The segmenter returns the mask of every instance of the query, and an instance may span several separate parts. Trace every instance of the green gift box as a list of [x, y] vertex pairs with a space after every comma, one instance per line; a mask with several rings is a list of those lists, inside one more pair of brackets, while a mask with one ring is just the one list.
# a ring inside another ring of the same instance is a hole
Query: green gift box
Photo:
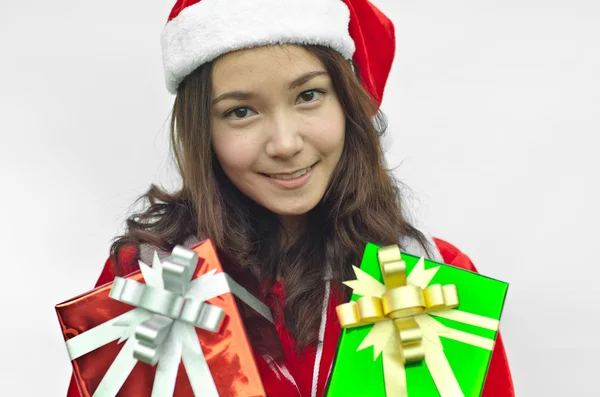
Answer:
[[[453, 306], [437, 308], [433, 306], [421, 312], [397, 315], [399, 311], [374, 321], [368, 318], [354, 324], [352, 328], [343, 328], [326, 397], [398, 396], [441, 397], [479, 397], [482, 391], [498, 330], [499, 322], [508, 287], [507, 283], [449, 265], [439, 263], [400, 252], [397, 247], [388, 247], [396, 250], [398, 258], [385, 267], [386, 273], [385, 278], [378, 257], [379, 245], [367, 243], [359, 270], [354, 267], [358, 279], [344, 283], [353, 288], [353, 294], [346, 308], [358, 316], [369, 317], [373, 308], [363, 310], [362, 301], [379, 301], [377, 297], [381, 297], [383, 312], [392, 310], [387, 296], [394, 286], [387, 274], [387, 269], [403, 267], [400, 277], [407, 289], [417, 290], [427, 303], [430, 296], [441, 296]], [[417, 325], [416, 329], [401, 331], [407, 320]], [[403, 299], [413, 299], [396, 293], [401, 306]], [[416, 331], [420, 335], [417, 343], [413, 337]], [[445, 293], [454, 294], [455, 302]]]

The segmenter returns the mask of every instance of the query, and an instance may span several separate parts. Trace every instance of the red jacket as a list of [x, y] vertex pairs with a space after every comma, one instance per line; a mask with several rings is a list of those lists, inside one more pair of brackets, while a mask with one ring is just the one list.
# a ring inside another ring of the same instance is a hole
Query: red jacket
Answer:
[[[283, 324], [282, 318], [275, 316], [277, 327], [286, 355], [285, 367], [290, 371], [286, 377], [272, 371], [264, 360], [257, 356], [257, 363], [268, 395], [272, 397], [310, 397], [314, 382], [317, 387], [317, 396], [322, 396], [330, 374], [331, 364], [334, 358], [340, 333], [340, 328], [335, 310], [337, 304], [342, 303], [332, 294], [329, 301], [321, 359], [319, 360], [318, 379], [313, 382], [313, 374], [315, 370], [315, 359], [318, 350], [314, 347], [305, 349], [302, 355], [298, 355], [294, 348], [295, 343]], [[498, 334], [483, 392], [481, 397], [514, 397], [514, 390], [510, 371], [501, 335]], [[469, 258], [455, 247], [445, 241], [433, 238], [443, 258], [445, 263], [472, 271], [477, 271]], [[110, 258], [106, 262], [96, 286], [102, 285], [112, 281], [115, 276]], [[67, 397], [81, 397], [73, 376], [68, 391]], [[280, 286], [276, 286], [274, 292], [281, 297], [282, 293]]]

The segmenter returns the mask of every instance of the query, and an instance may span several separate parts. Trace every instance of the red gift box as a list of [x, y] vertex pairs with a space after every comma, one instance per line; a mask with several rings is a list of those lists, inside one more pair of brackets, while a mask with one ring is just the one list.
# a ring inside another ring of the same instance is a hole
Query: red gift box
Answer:
[[[103, 388], [108, 383], [108, 390], [114, 390], [102, 395], [135, 396], [151, 396], [157, 371], [162, 374], [167, 366], [162, 361], [177, 360], [178, 367], [174, 372], [172, 363], [170, 375], [160, 375], [174, 385], [173, 395], [181, 397], [195, 396], [192, 384], [205, 395], [213, 395], [239, 397], [266, 397], [254, 356], [253, 349], [245, 329], [243, 318], [248, 318], [248, 312], [257, 313], [251, 307], [258, 311], [272, 323], [269, 309], [224, 273], [212, 241], [205, 240], [186, 252], [196, 253], [199, 259], [191, 277], [192, 282], [204, 281], [204, 291], [213, 289], [227, 281], [229, 292], [214, 294], [204, 302], [217, 310], [222, 309], [224, 316], [217, 332], [209, 331], [190, 324], [163, 316], [157, 317], [173, 324], [163, 342], [169, 340], [183, 349], [178, 357], [173, 358], [171, 353], [160, 356], [157, 367], [137, 360], [129, 352], [143, 341], [137, 333], [140, 326], [158, 312], [137, 307], [112, 298], [123, 282], [144, 290], [151, 280], [144, 280], [144, 276], [156, 275], [159, 268], [135, 272], [124, 278], [102, 286], [56, 306], [59, 321], [72, 361], [75, 376], [82, 397], [91, 397], [104, 379]], [[203, 357], [210, 371], [195, 370], [188, 374], [191, 368], [203, 368], [197, 361]], [[197, 337], [201, 351], [192, 347], [196, 344], [189, 332]], [[198, 380], [204, 376], [202, 388], [198, 388]], [[169, 264], [169, 256], [160, 265]], [[255, 335], [258, 329], [253, 325], [251, 330]], [[269, 333], [277, 332], [272, 328]]]

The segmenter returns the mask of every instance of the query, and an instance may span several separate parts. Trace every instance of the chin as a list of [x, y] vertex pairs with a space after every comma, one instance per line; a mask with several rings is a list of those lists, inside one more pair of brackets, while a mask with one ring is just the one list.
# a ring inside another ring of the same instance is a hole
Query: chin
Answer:
[[304, 211], [279, 211], [275, 210], [277, 211], [271, 211], [275, 214], [279, 216], [299, 216], [307, 214], [310, 210]]
[[303, 215], [307, 213], [316, 207], [317, 203], [302, 203], [301, 205], [295, 206], [290, 206], [282, 207], [281, 205], [273, 206], [266, 207], [272, 212], [280, 216], [295, 216]]

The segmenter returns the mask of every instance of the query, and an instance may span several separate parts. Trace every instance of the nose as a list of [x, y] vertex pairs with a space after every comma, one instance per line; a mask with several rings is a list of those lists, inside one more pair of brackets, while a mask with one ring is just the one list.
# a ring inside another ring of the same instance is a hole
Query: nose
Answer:
[[302, 151], [304, 143], [302, 136], [299, 130], [299, 124], [289, 115], [282, 112], [272, 118], [272, 121], [266, 125], [267, 130], [266, 152], [271, 157], [285, 159], [290, 158]]

